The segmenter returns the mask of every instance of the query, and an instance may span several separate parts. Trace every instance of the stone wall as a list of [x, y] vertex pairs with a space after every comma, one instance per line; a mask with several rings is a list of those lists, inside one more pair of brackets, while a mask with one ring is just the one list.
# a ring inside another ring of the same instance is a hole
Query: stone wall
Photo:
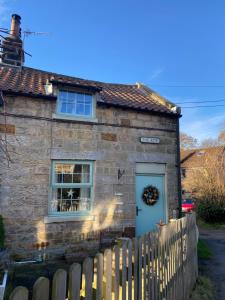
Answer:
[[[85, 123], [73, 121], [53, 120], [52, 115], [55, 111], [55, 101], [18, 97], [7, 97], [7, 112], [12, 115], [7, 115], [7, 124], [15, 127], [15, 132], [7, 133], [7, 138], [10, 145], [12, 162], [9, 167], [1, 159], [0, 213], [4, 218], [6, 233], [6, 246], [13, 251], [31, 251], [37, 248], [41, 243], [45, 243], [49, 249], [64, 247], [76, 243], [76, 239], [81, 233], [113, 227], [135, 227], [135, 162], [151, 162], [166, 163], [167, 175], [167, 198], [169, 210], [169, 216], [172, 216], [172, 211], [178, 207], [176, 156], [176, 120], [171, 118], [115, 108], [97, 107], [97, 115], [98, 123]], [[48, 214], [48, 199], [50, 182], [51, 164], [52, 159], [94, 160], [94, 185], [93, 220], [86, 220], [73, 222], [51, 223], [45, 224], [44, 219]], [[155, 136], [160, 137], [160, 144], [141, 144], [139, 138], [143, 136]], [[118, 180], [118, 169], [125, 171], [124, 175]], [[4, 124], [4, 118], [0, 114], [0, 124]], [[122, 198], [115, 195], [122, 192]]]

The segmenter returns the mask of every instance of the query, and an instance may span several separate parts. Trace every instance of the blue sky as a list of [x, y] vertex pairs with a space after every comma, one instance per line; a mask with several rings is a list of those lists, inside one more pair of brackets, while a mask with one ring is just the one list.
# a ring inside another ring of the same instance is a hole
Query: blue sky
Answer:
[[[22, 18], [22, 29], [40, 32], [50, 32], [50, 35], [36, 36], [30, 36], [25, 39], [25, 50], [32, 54], [32, 58], [26, 57], [26, 65], [33, 67], [85, 78], [111, 82], [134, 83], [138, 81], [148, 85], [173, 102], [184, 103], [180, 106], [196, 106], [196, 104], [184, 104], [188, 101], [204, 101], [225, 99], [225, 1], [221, 0], [191, 0], [187, 1], [173, 0], [122, 0], [63, 0], [40, 0], [36, 1], [20, 0], [0, 0], [0, 27], [10, 27], [10, 13], [19, 13]], [[216, 103], [206, 103], [214, 107], [207, 108], [182, 109], [181, 130], [200, 139], [211, 137], [216, 137], [225, 120], [225, 106], [215, 107], [216, 104], [225, 105], [225, 101]]]

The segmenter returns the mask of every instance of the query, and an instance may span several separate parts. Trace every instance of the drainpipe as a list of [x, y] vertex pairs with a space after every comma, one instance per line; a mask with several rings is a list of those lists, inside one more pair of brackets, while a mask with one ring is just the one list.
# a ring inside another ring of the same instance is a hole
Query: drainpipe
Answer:
[[179, 107], [178, 106], [177, 111], [179, 114], [179, 115], [176, 120], [176, 130], [177, 148], [177, 159], [176, 164], [177, 168], [178, 186], [178, 206], [179, 204], [178, 211], [178, 217], [181, 218], [182, 216], [182, 208], [181, 210], [182, 204], [182, 195], [181, 180], [181, 176], [180, 159], [180, 134], [179, 123], [179, 119], [181, 116], [181, 111]]

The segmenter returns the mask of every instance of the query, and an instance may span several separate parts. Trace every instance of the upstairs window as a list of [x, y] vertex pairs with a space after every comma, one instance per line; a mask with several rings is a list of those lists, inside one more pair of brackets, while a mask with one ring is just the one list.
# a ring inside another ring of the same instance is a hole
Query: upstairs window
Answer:
[[53, 161], [52, 187], [52, 192], [49, 209], [51, 215], [58, 214], [72, 214], [86, 213], [91, 210], [92, 188], [92, 162], [77, 162]]
[[85, 118], [90, 118], [94, 117], [94, 104], [93, 95], [85, 93], [82, 93], [67, 91], [60, 90], [58, 96], [57, 113], [60, 114], [70, 116]]

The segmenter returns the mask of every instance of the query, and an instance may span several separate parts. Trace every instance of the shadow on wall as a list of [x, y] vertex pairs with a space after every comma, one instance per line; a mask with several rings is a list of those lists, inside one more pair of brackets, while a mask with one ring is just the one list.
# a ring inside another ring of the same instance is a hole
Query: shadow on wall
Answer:
[[[79, 222], [67, 222], [51, 224], [53, 226], [55, 226], [55, 230], [60, 232], [55, 232], [57, 239], [53, 239], [52, 241], [48, 238], [49, 234], [46, 229], [46, 225], [43, 221], [39, 221], [36, 225], [37, 238], [36, 241], [35, 248], [41, 253], [46, 251], [50, 253], [52, 246], [54, 249], [58, 248], [62, 248], [57, 252], [62, 252], [74, 245], [78, 246], [79, 242], [86, 241], [97, 241], [101, 243], [101, 237], [102, 233], [109, 232], [123, 232], [123, 227], [120, 221], [123, 211], [120, 207], [124, 204], [119, 201], [117, 197], [111, 199], [111, 201], [103, 201], [99, 204], [94, 207], [90, 214], [94, 218], [93, 221], [86, 220]], [[61, 226], [67, 226], [67, 232], [61, 234]], [[71, 243], [66, 241], [66, 235], [70, 235]], [[82, 225], [79, 224], [82, 222]]]
[[119, 217], [123, 212], [121, 208], [120, 207], [123, 203], [118, 201], [118, 197], [113, 197], [110, 202], [106, 201], [105, 205], [103, 200], [100, 205], [95, 206], [91, 214], [95, 217], [93, 222], [88, 221], [84, 221], [82, 226], [81, 233], [82, 234], [89, 233], [87, 232], [94, 231], [100, 231], [110, 227], [119, 227]]

